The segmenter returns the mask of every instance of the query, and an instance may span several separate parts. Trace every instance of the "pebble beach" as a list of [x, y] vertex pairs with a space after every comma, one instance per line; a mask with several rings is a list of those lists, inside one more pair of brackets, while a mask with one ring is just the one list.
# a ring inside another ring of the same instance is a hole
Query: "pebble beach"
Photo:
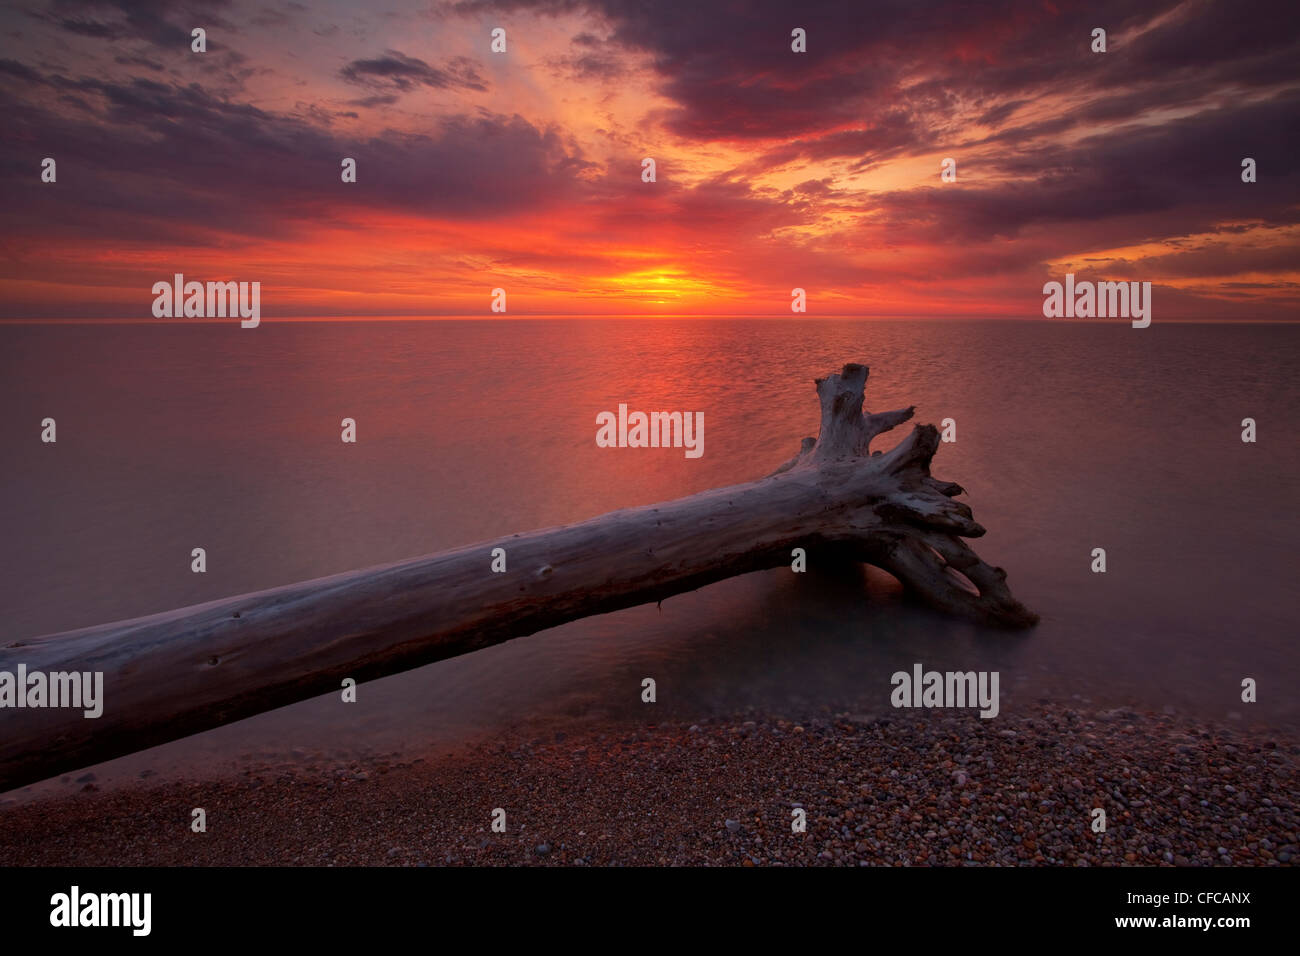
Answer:
[[[925, 865], [1154, 866], [1291, 866], [1300, 850], [1295, 804], [1300, 740], [1281, 731], [1121, 709], [1096, 711], [1050, 705], [1031, 716], [1007, 713], [988, 721], [970, 713], [900, 711], [876, 716], [845, 710], [797, 718], [742, 712], [695, 722], [675, 721], [611, 728], [607, 721], [573, 720], [514, 728], [451, 754], [378, 753], [341, 760], [303, 749], [273, 760], [251, 759], [236, 774], [195, 781], [149, 779], [100, 790], [92, 774], [71, 775], [60, 794], [26, 802], [0, 797], [0, 865], [530, 866], [810, 866]], [[206, 810], [206, 833], [190, 830], [195, 806]], [[505, 810], [505, 833], [491, 828], [495, 808]], [[1094, 808], [1105, 811], [1106, 831], [1094, 832]], [[801, 809], [807, 832], [791, 832]]]

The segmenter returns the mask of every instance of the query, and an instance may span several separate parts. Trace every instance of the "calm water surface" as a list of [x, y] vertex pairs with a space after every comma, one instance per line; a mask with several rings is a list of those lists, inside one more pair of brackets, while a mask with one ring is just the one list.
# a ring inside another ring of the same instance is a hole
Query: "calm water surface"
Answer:
[[[1004, 709], [1033, 710], [1043, 698], [1184, 712], [1281, 726], [1300, 722], [1296, 536], [1300, 326], [1155, 324], [1139, 332], [1122, 323], [896, 322], [805, 320], [554, 320], [316, 323], [121, 325], [0, 326], [0, 604], [3, 641], [122, 619], [398, 559], [759, 477], [792, 455], [818, 422], [812, 378], [854, 360], [871, 365], [866, 404], [874, 411], [916, 404], [920, 423], [956, 419], [958, 442], [941, 446], [933, 472], [961, 484], [987, 535], [975, 545], [1044, 621], [1028, 634], [996, 633], [907, 604], [888, 575], [851, 569], [756, 573], [649, 606], [596, 617], [363, 686], [355, 706], [328, 695], [95, 769], [102, 783], [156, 767], [161, 774], [230, 769], [248, 752], [273, 756], [293, 750], [417, 752], [564, 715], [603, 715], [612, 721], [644, 720], [640, 679], [657, 678], [660, 714], [687, 716], [752, 705], [772, 709], [887, 706], [890, 674], [920, 661], [930, 668], [1000, 670]], [[618, 407], [704, 411], [705, 455], [695, 461], [672, 449], [610, 450], [595, 446], [595, 415]], [[1260, 703], [1240, 704], [1241, 677], [1258, 679]], [[58, 444], [39, 442], [39, 421], [57, 419]], [[207, 548], [207, 574], [190, 573], [191, 548]], [[341, 418], [357, 419], [359, 443], [340, 442]], [[1107, 549], [1108, 574], [1089, 572], [1092, 548]], [[1242, 418], [1258, 421], [1259, 442], [1240, 442]], [[891, 448], [903, 428], [875, 443]]]

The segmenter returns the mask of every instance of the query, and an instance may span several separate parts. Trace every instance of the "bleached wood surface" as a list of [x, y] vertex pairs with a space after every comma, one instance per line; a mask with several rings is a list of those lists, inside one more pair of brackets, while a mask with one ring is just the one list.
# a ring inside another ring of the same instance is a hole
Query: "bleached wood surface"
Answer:
[[[810, 562], [859, 561], [883, 567], [931, 605], [987, 623], [1024, 628], [1038, 619], [1010, 594], [1002, 570], [986, 564], [960, 539], [984, 534], [966, 505], [954, 499], [963, 489], [928, 474], [940, 438], [934, 426], [918, 426], [891, 451], [871, 453], [870, 440], [912, 417], [913, 408], [870, 415], [862, 410], [867, 367], [850, 365], [816, 383], [822, 414], [819, 439], [805, 438], [799, 454], [768, 477], [655, 505], [620, 510], [579, 523], [521, 534], [463, 548], [134, 619], [16, 642], [0, 649], [0, 670], [104, 672], [104, 715], [87, 720], [80, 709], [1, 709], [0, 714], [0, 792], [341, 688], [344, 677], [364, 682], [592, 615], [667, 598], [737, 574], [790, 564], [792, 548], [806, 548]], [[508, 572], [490, 571], [492, 548], [506, 549]]]

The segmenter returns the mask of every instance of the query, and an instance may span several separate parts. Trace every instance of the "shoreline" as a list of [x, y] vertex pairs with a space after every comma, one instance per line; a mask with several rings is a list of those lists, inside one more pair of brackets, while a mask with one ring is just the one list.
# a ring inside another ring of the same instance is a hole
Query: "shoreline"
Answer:
[[[851, 713], [795, 718], [749, 711], [691, 722], [677, 719], [627, 728], [596, 719], [551, 721], [517, 727], [456, 752], [415, 756], [396, 753], [339, 761], [323, 754], [296, 750], [287, 760], [261, 761], [215, 780], [127, 784], [101, 791], [90, 781], [77, 793], [0, 807], [0, 865], [162, 866], [577, 865], [1291, 865], [1300, 851], [1294, 796], [1300, 779], [1300, 740], [1288, 731], [1228, 727], [1164, 714], [1089, 710], [1052, 703], [1033, 716], [1008, 714], [986, 721], [970, 713]], [[206, 809], [207, 832], [190, 832], [193, 807]], [[807, 833], [791, 833], [792, 810], [806, 811]], [[1093, 808], [1106, 810], [1106, 833], [1091, 832]], [[491, 832], [492, 812], [506, 810], [506, 833]]]

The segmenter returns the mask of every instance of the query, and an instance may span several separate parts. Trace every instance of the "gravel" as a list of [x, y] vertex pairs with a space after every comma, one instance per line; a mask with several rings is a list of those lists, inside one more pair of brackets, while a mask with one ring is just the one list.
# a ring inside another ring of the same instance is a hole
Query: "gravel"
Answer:
[[[1052, 706], [1029, 717], [902, 711], [875, 719], [847, 712], [793, 720], [747, 712], [724, 719], [615, 728], [592, 721], [567, 722], [563, 734], [508, 733], [456, 755], [408, 761], [393, 753], [340, 763], [301, 750], [272, 761], [253, 761], [237, 776], [197, 782], [149, 776], [118, 788], [81, 790], [0, 807], [0, 865], [737, 865], [741, 866], [856, 865], [1290, 865], [1298, 850], [1295, 798], [1300, 742], [1278, 731], [1203, 725], [1167, 714], [1075, 710]], [[206, 808], [207, 833], [191, 832], [191, 809]], [[492, 832], [492, 812], [506, 810], [506, 833]], [[1094, 807], [1106, 811], [1106, 832], [1092, 832]], [[798, 807], [806, 810], [806, 833], [791, 832]]]

